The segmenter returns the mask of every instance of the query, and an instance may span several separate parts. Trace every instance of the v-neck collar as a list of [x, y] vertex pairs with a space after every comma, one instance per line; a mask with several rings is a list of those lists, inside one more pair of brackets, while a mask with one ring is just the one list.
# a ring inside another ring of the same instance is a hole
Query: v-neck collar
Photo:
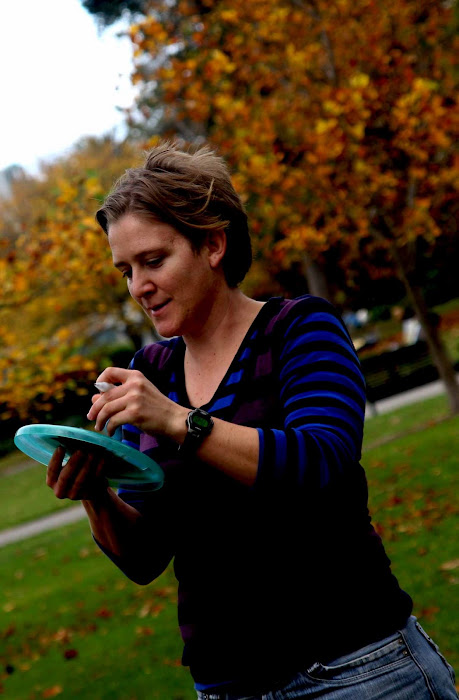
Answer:
[[[254, 333], [262, 322], [275, 301], [279, 301], [281, 297], [273, 297], [268, 299], [258, 312], [244, 336], [237, 350], [222, 379], [216, 389], [211, 399], [206, 403], [198, 407], [207, 410], [214, 404], [222, 390], [226, 385], [229, 377], [234, 373], [247, 346]], [[178, 399], [180, 404], [191, 409], [196, 408], [189, 400], [186, 388], [184, 368], [184, 364], [186, 345], [182, 337], [180, 338], [177, 352], [175, 369], [177, 384], [176, 386]]]

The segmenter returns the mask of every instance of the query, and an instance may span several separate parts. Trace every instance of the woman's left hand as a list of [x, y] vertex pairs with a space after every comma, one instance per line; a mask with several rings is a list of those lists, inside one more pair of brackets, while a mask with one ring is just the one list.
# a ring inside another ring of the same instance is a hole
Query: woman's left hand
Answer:
[[95, 431], [103, 432], [108, 420], [107, 433], [112, 437], [117, 428], [124, 424], [130, 424], [151, 435], [158, 434], [167, 435], [178, 442], [182, 439], [186, 430], [186, 416], [189, 410], [175, 403], [165, 396], [140, 371], [109, 367], [98, 377], [97, 382], [107, 382], [117, 385], [106, 392], [92, 397], [93, 404], [87, 416], [89, 420], [96, 420]]

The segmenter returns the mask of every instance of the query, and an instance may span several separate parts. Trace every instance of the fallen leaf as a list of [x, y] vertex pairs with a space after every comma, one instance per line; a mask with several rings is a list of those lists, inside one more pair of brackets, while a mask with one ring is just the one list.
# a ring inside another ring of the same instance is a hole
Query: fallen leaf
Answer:
[[455, 569], [459, 567], [459, 559], [455, 559], [444, 563], [440, 566], [440, 569], [444, 571], [450, 571]]
[[177, 667], [181, 667], [182, 666], [181, 659], [171, 659], [165, 658], [163, 663], [167, 666]]
[[34, 554], [34, 559], [38, 559], [43, 558], [47, 556], [47, 550], [44, 548], [40, 548], [36, 550]]
[[436, 606], [432, 606], [421, 609], [419, 617], [421, 618], [425, 618], [428, 620], [432, 620], [438, 612], [439, 612], [440, 608]]
[[47, 698], [54, 697], [62, 693], [63, 689], [60, 685], [55, 685], [43, 691], [42, 696], [43, 698]]
[[151, 604], [152, 603], [148, 602], [143, 605], [138, 614], [138, 617], [142, 618], [146, 617], [149, 613], [151, 608]]
[[61, 642], [65, 644], [69, 642], [71, 637], [71, 631], [65, 628], [61, 628], [52, 636], [53, 640]]
[[64, 657], [66, 660], [70, 660], [77, 657], [78, 655], [78, 651], [75, 649], [66, 649], [64, 653]]

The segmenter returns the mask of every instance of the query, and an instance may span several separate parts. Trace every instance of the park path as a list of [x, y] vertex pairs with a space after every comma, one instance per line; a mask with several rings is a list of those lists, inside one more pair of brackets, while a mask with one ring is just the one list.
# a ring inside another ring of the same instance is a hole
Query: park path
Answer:
[[82, 505], [78, 505], [63, 509], [50, 515], [42, 517], [32, 521], [4, 530], [0, 532], [0, 547], [2, 547], [23, 540], [52, 529], [81, 520], [86, 516], [86, 511]]
[[[66, 508], [50, 515], [4, 530], [0, 532], [0, 547], [8, 545], [31, 537], [46, 531], [71, 523], [76, 522], [84, 518], [86, 514], [82, 505]], [[367, 406], [366, 416], [369, 420], [376, 410], [377, 414], [387, 413], [400, 407], [444, 393], [444, 384], [439, 380], [431, 383], [377, 402], [373, 408]], [[20, 468], [25, 468], [25, 463]]]

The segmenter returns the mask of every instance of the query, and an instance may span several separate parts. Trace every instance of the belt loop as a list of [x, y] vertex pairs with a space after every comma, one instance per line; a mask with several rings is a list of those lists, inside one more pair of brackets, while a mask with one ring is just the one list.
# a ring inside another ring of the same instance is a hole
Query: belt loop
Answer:
[[320, 663], [318, 662], [316, 662], [313, 664], [308, 668], [306, 670], [307, 673], [312, 673], [320, 667]]

